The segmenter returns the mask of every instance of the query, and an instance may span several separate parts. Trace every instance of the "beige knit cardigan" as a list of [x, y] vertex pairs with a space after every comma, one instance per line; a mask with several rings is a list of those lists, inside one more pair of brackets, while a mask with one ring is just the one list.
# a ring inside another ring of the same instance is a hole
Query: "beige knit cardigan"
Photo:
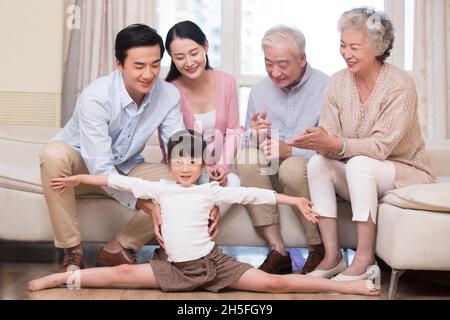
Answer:
[[329, 134], [346, 138], [348, 148], [342, 159], [346, 159], [356, 156], [367, 156], [379, 160], [388, 160], [393, 162], [396, 169], [395, 184], [397, 188], [413, 184], [434, 183], [436, 179], [431, 171], [430, 162], [425, 147], [425, 143], [421, 133], [417, 108], [417, 95], [414, 79], [405, 72], [389, 64], [384, 64], [381, 70], [374, 88], [371, 94], [365, 103], [361, 103], [353, 74], [346, 68], [331, 77], [327, 90], [327, 95], [319, 123]]

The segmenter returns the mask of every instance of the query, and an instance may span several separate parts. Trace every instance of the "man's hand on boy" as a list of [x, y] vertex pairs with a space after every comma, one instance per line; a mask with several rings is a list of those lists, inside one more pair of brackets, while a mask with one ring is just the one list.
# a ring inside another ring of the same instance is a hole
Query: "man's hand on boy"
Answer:
[[315, 224], [318, 223], [318, 219], [319, 215], [317, 212], [312, 209], [313, 203], [307, 199], [302, 197], [300, 198], [299, 198], [296, 204], [296, 205], [305, 217], [306, 219]]
[[153, 221], [153, 226], [156, 239], [159, 244], [163, 249], [164, 247], [164, 241], [161, 232], [161, 226], [162, 222], [160, 210], [160, 206], [154, 203], [153, 201], [149, 200], [138, 199], [136, 204], [136, 208], [140, 210], [142, 210], [151, 216]]
[[69, 176], [71, 177], [67, 177], [55, 178], [51, 179], [50, 185], [53, 190], [58, 191], [62, 193], [68, 188], [74, 188], [80, 185], [81, 181], [80, 177], [78, 176]]
[[213, 241], [216, 237], [219, 231], [219, 228], [218, 223], [220, 219], [220, 212], [217, 206], [216, 207], [215, 205], [210, 214], [209, 225], [209, 227], [208, 232], [211, 237], [211, 238]]

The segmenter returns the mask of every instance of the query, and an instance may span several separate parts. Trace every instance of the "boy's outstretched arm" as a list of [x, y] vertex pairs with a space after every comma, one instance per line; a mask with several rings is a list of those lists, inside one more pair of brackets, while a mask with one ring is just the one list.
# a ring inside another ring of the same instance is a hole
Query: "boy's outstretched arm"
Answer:
[[215, 200], [216, 200], [216, 204], [227, 203], [232, 204], [237, 203], [245, 205], [250, 204], [256, 205], [263, 204], [278, 204], [295, 205], [306, 218], [313, 223], [317, 223], [319, 214], [311, 208], [312, 204], [308, 199], [301, 197], [294, 197], [276, 193], [272, 190], [249, 187], [221, 187], [217, 184], [212, 186]]
[[312, 209], [312, 202], [307, 199], [303, 197], [295, 197], [289, 196], [282, 194], [276, 193], [276, 203], [278, 204], [295, 205], [306, 218], [308, 220], [315, 224], [318, 222], [318, 218], [319, 214]]
[[52, 178], [50, 184], [52, 189], [61, 193], [65, 191], [68, 188], [74, 188], [80, 185], [81, 183], [100, 187], [104, 187], [108, 186], [108, 175], [99, 175], [79, 174], [81, 175], [76, 175], [68, 177], [58, 178]]

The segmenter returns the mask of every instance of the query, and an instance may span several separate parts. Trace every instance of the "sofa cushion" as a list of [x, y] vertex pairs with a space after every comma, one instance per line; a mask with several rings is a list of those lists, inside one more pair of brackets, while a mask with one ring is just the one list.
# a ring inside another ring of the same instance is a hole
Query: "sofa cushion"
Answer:
[[51, 128], [19, 127], [20, 126], [0, 126], [0, 154], [2, 154], [2, 159], [0, 169], [0, 187], [33, 192], [41, 192], [41, 186], [38, 156], [44, 145], [57, 133], [59, 129]]
[[[24, 191], [36, 193], [42, 193], [39, 165], [39, 154], [43, 148], [57, 133], [61, 129], [55, 128], [49, 128], [17, 126], [0, 125], [0, 152], [1, 156], [0, 175], [0, 187], [4, 188]], [[158, 163], [162, 160], [162, 155], [156, 134], [149, 140], [142, 154], [147, 162]]]
[[426, 210], [405, 209], [385, 203], [381, 203], [379, 207], [377, 232], [376, 249], [377, 256], [381, 258], [392, 268], [399, 270], [413, 269], [414, 270], [445, 270], [450, 271], [450, 256], [449, 252], [450, 240], [450, 215]]
[[427, 142], [427, 151], [429, 155], [432, 169], [435, 175], [438, 176], [440, 181], [446, 180], [448, 183], [450, 180], [450, 166], [448, 165], [450, 162], [450, 138], [445, 140], [435, 140]]
[[[42, 194], [20, 191], [12, 189], [0, 188], [0, 202], [2, 206], [0, 217], [0, 240], [13, 241], [24, 241], [45, 242], [53, 240], [53, 233], [46, 203]], [[77, 202], [78, 215], [83, 241], [88, 242], [106, 242], [131, 219], [136, 212], [121, 205], [115, 200], [103, 198], [94, 199], [80, 198]], [[264, 246], [265, 242], [255, 231], [252, 225], [251, 219], [244, 207], [240, 205], [234, 205], [230, 210], [220, 221], [220, 231], [215, 243], [220, 245], [229, 246], [243, 245], [250, 246]], [[280, 214], [280, 230], [287, 247], [303, 247], [308, 246], [298, 218], [294, 212], [286, 205], [279, 206]], [[339, 229], [341, 245], [346, 248], [354, 248], [356, 244], [356, 229], [351, 220], [352, 216], [349, 202], [340, 202], [338, 206], [339, 214]]]
[[381, 202], [393, 205], [401, 208], [442, 212], [450, 213], [450, 183], [438, 183], [436, 184], [430, 184], [414, 185], [390, 191], [386, 193]]

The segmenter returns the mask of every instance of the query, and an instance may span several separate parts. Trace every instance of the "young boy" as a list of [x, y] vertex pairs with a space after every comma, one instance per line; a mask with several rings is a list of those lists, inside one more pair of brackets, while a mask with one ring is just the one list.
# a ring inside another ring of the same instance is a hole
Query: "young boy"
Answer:
[[[275, 275], [266, 273], [248, 264], [239, 262], [223, 253], [214, 243], [208, 233], [208, 219], [212, 206], [224, 203], [257, 204], [282, 204], [295, 205], [313, 223], [317, 222], [317, 215], [311, 208], [311, 203], [306, 199], [277, 194], [271, 190], [237, 187], [220, 187], [217, 182], [200, 185], [195, 185], [204, 165], [203, 156], [205, 144], [200, 133], [189, 130], [183, 130], [171, 137], [168, 145], [169, 165], [176, 183], [167, 181], [154, 182], [118, 175], [78, 175], [70, 177], [52, 179], [51, 185], [54, 191], [64, 192], [68, 188], [76, 187], [81, 183], [102, 187], [106, 186], [133, 193], [136, 198], [145, 199], [152, 199], [161, 205], [162, 227], [161, 231], [164, 239], [164, 249], [157, 250], [152, 260], [147, 264], [87, 269], [79, 271], [79, 279], [81, 287], [105, 287], [117, 285], [137, 285], [150, 288], [159, 288], [165, 291], [191, 291], [200, 288], [214, 293], [226, 288], [263, 292], [310, 292], [333, 291], [347, 293], [370, 295], [378, 295], [379, 291], [370, 280], [341, 282], [295, 274], [285, 275]], [[28, 287], [30, 292], [58, 286], [69, 282], [72, 276], [71, 272], [53, 274], [30, 282]]]

